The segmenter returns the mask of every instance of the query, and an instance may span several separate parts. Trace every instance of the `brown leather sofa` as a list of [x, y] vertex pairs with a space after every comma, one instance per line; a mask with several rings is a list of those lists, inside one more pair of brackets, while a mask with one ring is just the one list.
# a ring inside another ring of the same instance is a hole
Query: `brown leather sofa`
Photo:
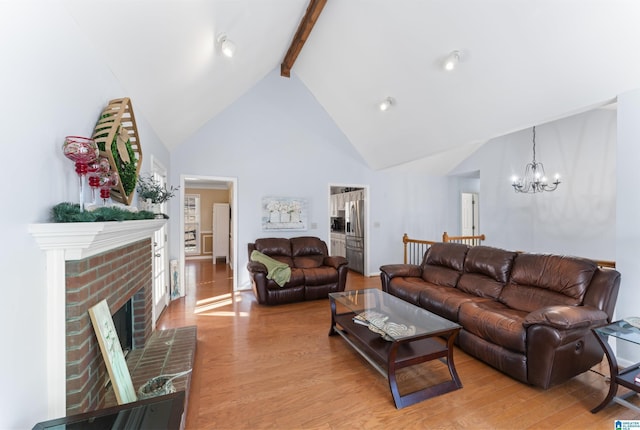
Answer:
[[520, 381], [544, 388], [563, 382], [589, 369], [603, 359], [603, 351], [590, 329], [611, 321], [620, 285], [620, 273], [614, 270], [600, 268], [591, 260], [564, 256], [520, 253], [484, 246], [471, 247], [454, 243], [438, 243], [431, 246], [420, 265], [402, 264], [381, 266], [382, 289], [387, 292], [457, 323], [463, 327], [456, 342], [462, 350]]
[[[324, 298], [328, 297], [328, 293], [345, 291], [348, 270], [346, 258], [339, 256], [329, 256], [326, 243], [318, 237], [307, 237], [281, 238], [262, 238], [248, 244], [249, 261], [247, 267], [251, 277], [253, 289], [258, 303], [272, 305]], [[291, 269], [291, 279], [281, 287], [275, 281], [267, 279], [267, 269], [262, 263], [251, 261], [251, 254], [254, 249], [280, 262], [286, 263]]]

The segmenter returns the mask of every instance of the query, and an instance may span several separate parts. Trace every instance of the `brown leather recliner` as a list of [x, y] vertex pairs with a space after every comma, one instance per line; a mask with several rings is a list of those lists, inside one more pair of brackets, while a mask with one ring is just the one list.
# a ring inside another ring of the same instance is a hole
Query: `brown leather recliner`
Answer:
[[[262, 238], [248, 244], [249, 261], [247, 267], [251, 277], [253, 290], [257, 299], [260, 304], [272, 305], [326, 298], [330, 292], [339, 292], [345, 289], [348, 270], [346, 258], [339, 256], [329, 256], [326, 243], [317, 237], [304, 236], [291, 238]], [[264, 264], [250, 260], [254, 249], [280, 262], [285, 263], [291, 268], [291, 278], [285, 285], [279, 286], [275, 281], [267, 279], [267, 269]]]
[[456, 343], [461, 349], [520, 381], [544, 388], [563, 382], [585, 371], [602, 360], [603, 352], [590, 328], [611, 322], [620, 284], [620, 273], [610, 269], [601, 269], [591, 260], [557, 255], [525, 254], [483, 246], [470, 247], [460, 244], [439, 243], [431, 246], [420, 265], [402, 264], [381, 266], [382, 289], [387, 292], [457, 323], [463, 326]]

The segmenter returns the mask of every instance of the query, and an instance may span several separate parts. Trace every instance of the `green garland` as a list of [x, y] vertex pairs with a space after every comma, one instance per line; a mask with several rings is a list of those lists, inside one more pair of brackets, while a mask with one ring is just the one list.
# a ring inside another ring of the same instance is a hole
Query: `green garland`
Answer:
[[154, 213], [147, 211], [132, 212], [115, 207], [101, 207], [91, 211], [86, 210], [81, 213], [79, 204], [75, 204], [64, 202], [53, 207], [51, 213], [51, 220], [58, 223], [81, 222], [93, 222], [116, 221], [155, 219]]

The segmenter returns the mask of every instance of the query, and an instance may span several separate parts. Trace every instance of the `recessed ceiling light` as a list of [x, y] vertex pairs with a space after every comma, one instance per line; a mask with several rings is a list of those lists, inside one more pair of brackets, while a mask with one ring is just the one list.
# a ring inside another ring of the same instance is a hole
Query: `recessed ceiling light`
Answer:
[[379, 105], [379, 109], [382, 111], [385, 111], [395, 104], [395, 100], [394, 99], [390, 97], [386, 97]]
[[460, 61], [460, 57], [461, 55], [460, 51], [456, 50], [450, 53], [446, 58], [443, 64], [444, 69], [448, 71], [450, 71], [454, 70], [457, 65]]
[[236, 49], [236, 45], [232, 41], [228, 39], [227, 35], [223, 33], [218, 36], [217, 40], [221, 50], [222, 54], [229, 58], [233, 57]]

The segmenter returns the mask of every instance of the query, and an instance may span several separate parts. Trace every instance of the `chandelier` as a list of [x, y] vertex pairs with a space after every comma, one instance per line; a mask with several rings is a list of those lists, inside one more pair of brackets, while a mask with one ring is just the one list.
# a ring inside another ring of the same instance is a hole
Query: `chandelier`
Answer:
[[546, 191], [554, 191], [561, 182], [559, 174], [556, 174], [553, 182], [549, 184], [545, 174], [543, 163], [536, 161], [536, 140], [535, 125], [533, 128], [533, 161], [526, 165], [524, 177], [520, 178], [516, 176], [512, 177], [512, 185], [515, 191], [519, 193], [534, 193]]

